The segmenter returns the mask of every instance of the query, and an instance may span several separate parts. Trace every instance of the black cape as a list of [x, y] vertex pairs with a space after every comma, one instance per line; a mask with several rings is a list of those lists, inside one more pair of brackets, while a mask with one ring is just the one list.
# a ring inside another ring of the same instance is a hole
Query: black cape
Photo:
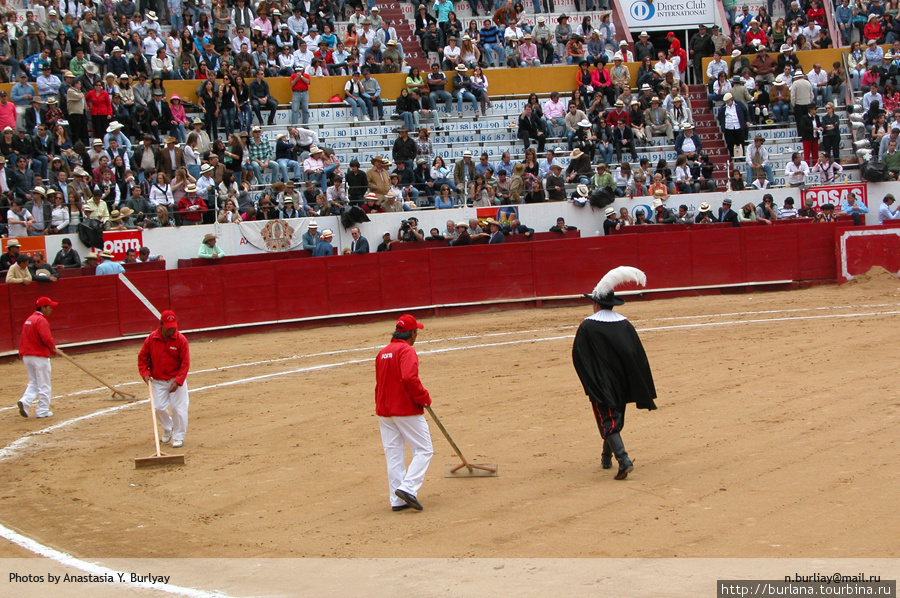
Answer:
[[574, 366], [586, 393], [591, 401], [610, 408], [621, 408], [627, 403], [635, 403], [638, 408], [652, 410], [657, 408], [653, 400], [657, 396], [649, 364], [643, 346], [632, 324], [626, 319], [616, 322], [601, 322], [587, 318], [582, 322], [575, 336], [572, 353]]

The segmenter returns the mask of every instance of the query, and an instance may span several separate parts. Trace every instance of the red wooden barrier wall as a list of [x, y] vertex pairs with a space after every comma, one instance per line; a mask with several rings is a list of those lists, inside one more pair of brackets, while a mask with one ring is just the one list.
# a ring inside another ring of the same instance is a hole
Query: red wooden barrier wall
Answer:
[[[646, 271], [649, 289], [726, 285], [779, 280], [837, 279], [835, 225], [818, 224], [806, 226], [770, 226], [685, 230], [505, 244], [492, 246], [448, 247], [329, 258], [280, 259], [244, 264], [222, 264], [212, 267], [133, 272], [127, 276], [158, 309], [174, 308], [184, 330], [280, 320], [483, 301], [573, 295], [590, 291], [604, 272], [617, 265], [633, 265]], [[31, 312], [36, 298], [46, 294], [62, 303], [50, 317], [56, 340], [61, 343], [85, 342], [147, 332], [154, 327], [154, 317], [115, 276], [78, 276], [64, 278], [53, 284], [0, 285], [0, 336], [0, 352], [16, 348], [22, 323]]]

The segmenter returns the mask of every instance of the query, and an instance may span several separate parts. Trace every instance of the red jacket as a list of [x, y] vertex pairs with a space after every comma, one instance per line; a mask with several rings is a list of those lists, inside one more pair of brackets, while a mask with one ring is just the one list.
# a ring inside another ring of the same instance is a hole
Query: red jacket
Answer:
[[19, 357], [32, 356], [48, 357], [56, 353], [55, 346], [47, 319], [42, 313], [36, 311], [25, 321], [20, 342], [19, 353]]
[[169, 380], [174, 378], [177, 384], [184, 385], [190, 364], [188, 341], [178, 330], [171, 338], [163, 338], [159, 327], [145, 339], [137, 360], [141, 377], [150, 376], [156, 380]]
[[424, 411], [423, 406], [431, 406], [431, 399], [428, 392], [423, 386], [418, 376], [418, 359], [415, 349], [404, 340], [394, 339], [380, 351], [376, 359], [376, 415], [386, 417], [421, 415]]
[[[192, 197], [186, 196], [179, 200], [177, 207], [177, 211], [181, 214], [183, 219], [192, 222], [201, 222], [204, 212], [207, 210], [207, 206], [203, 199], [197, 196]], [[192, 206], [197, 206], [199, 210], [188, 210]]]
[[98, 115], [111, 116], [113, 112], [109, 93], [101, 88], [100, 91], [93, 89], [87, 92], [84, 98], [89, 108], [91, 115]]

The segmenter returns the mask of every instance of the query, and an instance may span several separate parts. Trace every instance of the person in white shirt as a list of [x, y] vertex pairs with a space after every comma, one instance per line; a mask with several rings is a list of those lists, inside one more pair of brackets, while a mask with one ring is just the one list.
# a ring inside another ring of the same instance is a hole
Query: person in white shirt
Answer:
[[250, 39], [244, 35], [244, 27], [237, 27], [237, 35], [233, 37], [231, 42], [233, 55], [238, 54], [241, 50], [241, 45], [246, 44], [248, 48], [252, 47], [252, 43]]
[[790, 161], [785, 168], [785, 172], [789, 186], [794, 187], [801, 187], [805, 186], [808, 173], [810, 168], [806, 162], [801, 160], [801, 154], [798, 152], [794, 152]]
[[294, 7], [294, 14], [288, 18], [287, 23], [289, 29], [296, 37], [302, 37], [308, 34], [308, 24], [305, 18], [302, 17], [302, 10], [298, 7]]
[[784, 201], [783, 207], [778, 208], [778, 219], [780, 220], [798, 218], [798, 212], [796, 208], [794, 208], [794, 199], [791, 197], [787, 197]]
[[306, 67], [310, 66], [312, 60], [315, 56], [313, 52], [308, 49], [309, 47], [305, 40], [301, 40], [300, 44], [298, 49], [294, 51], [293, 55], [295, 63], [295, 66], [300, 66], [305, 69]]
[[157, 32], [154, 30], [150, 30], [147, 37], [143, 40], [143, 46], [144, 54], [153, 57], [155, 57], [160, 48], [165, 48], [165, 44], [163, 40], [157, 36]]
[[34, 217], [25, 209], [20, 201], [14, 201], [11, 205], [10, 209], [7, 214], [8, 230], [8, 237], [11, 238], [28, 236], [28, 226], [34, 223]]
[[677, 69], [675, 63], [667, 59], [665, 52], [659, 52], [658, 57], [659, 59], [654, 68], [658, 71], [664, 76], [668, 72], [673, 72], [677, 79], [678, 74]]
[[812, 86], [815, 93], [817, 104], [820, 107], [832, 101], [832, 89], [828, 82], [828, 73], [822, 69], [820, 63], [815, 63], [813, 69], [807, 73], [807, 79]]
[[861, 99], [863, 112], [868, 112], [872, 102], [877, 100], [879, 102], [879, 106], [883, 108], [884, 104], [883, 97], [878, 91], [878, 86], [875, 82], [870, 85], [870, 91], [863, 95], [862, 100]]
[[723, 61], [720, 53], [716, 52], [714, 55], [714, 59], [708, 64], [706, 73], [708, 80], [714, 81], [718, 79], [718, 74], [723, 71], [727, 76], [728, 70], [728, 64], [724, 61]]

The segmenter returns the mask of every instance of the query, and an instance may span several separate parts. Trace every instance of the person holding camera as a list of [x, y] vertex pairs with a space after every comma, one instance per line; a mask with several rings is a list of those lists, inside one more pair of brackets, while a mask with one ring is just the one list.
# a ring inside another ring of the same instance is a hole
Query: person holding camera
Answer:
[[401, 221], [401, 226], [398, 232], [398, 240], [401, 242], [408, 242], [423, 241], [425, 237], [423, 230], [418, 228], [418, 218], [414, 217], [409, 217], [411, 218]]

